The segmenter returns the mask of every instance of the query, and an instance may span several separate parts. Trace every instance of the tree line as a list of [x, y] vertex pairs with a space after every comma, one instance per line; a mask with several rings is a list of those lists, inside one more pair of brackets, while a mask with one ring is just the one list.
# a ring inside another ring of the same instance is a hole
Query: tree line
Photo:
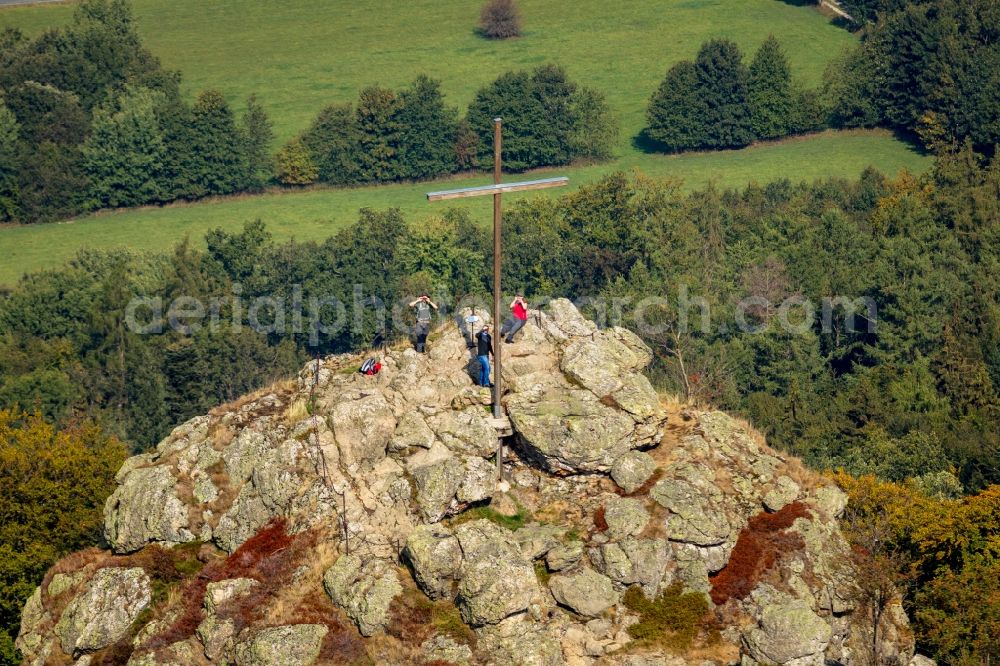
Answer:
[[935, 151], [956, 149], [966, 138], [981, 152], [992, 153], [1000, 138], [1000, 13], [992, 0], [853, 0], [845, 4], [860, 29], [862, 41], [830, 64], [824, 77], [824, 94], [829, 102], [831, 123], [843, 127], [867, 127], [884, 125], [916, 135], [925, 146]]
[[816, 93], [793, 86], [788, 60], [778, 41], [772, 34], [761, 44], [749, 66], [745, 65], [743, 53], [733, 41], [719, 39], [710, 40], [702, 45], [694, 61], [682, 60], [671, 67], [649, 102], [646, 127], [642, 135], [661, 149], [671, 152], [698, 149], [716, 149], [739, 148], [758, 140], [767, 140], [819, 130], [826, 125], [824, 110]]
[[504, 165], [508, 170], [521, 171], [542, 166], [563, 165], [579, 159], [602, 159], [609, 156], [617, 137], [616, 124], [601, 93], [571, 82], [562, 68], [546, 64], [531, 71], [510, 71], [479, 91], [463, 119], [456, 109], [446, 106], [439, 82], [422, 75], [401, 92], [375, 86], [362, 89], [356, 105], [336, 104], [325, 107], [307, 129], [280, 149], [276, 158], [277, 181], [287, 185], [302, 185], [320, 182], [340, 185], [429, 178], [475, 168], [493, 168], [493, 117], [504, 118]]
[[505, 117], [509, 168], [516, 170], [608, 157], [616, 139], [616, 125], [602, 94], [568, 80], [566, 72], [552, 64], [531, 71], [509, 72], [478, 92], [465, 117], [446, 105], [438, 82], [422, 76], [400, 92], [376, 86], [363, 88], [356, 104], [332, 105], [322, 110], [307, 130], [272, 155], [273, 125], [255, 95], [249, 98], [239, 119], [218, 90], [204, 90], [189, 104], [179, 92], [180, 74], [164, 70], [157, 59], [141, 44], [127, 0], [85, 0], [78, 5], [72, 22], [65, 29], [52, 29], [31, 40], [12, 28], [0, 35], [0, 221], [38, 222], [59, 219], [96, 209], [154, 204], [258, 190], [274, 182], [286, 185], [374, 183], [434, 177], [485, 166], [492, 149], [492, 117]]
[[774, 35], [765, 40], [747, 66], [740, 48], [730, 40], [714, 39], [703, 44], [694, 61], [684, 60], [672, 66], [649, 102], [643, 136], [656, 149], [671, 152], [698, 149], [740, 148], [758, 140], [766, 140], [828, 128], [890, 127], [934, 152], [957, 149], [967, 138], [980, 153], [992, 154], [1000, 136], [1000, 14], [992, 0], [856, 0], [842, 3], [855, 19], [862, 43], [846, 50], [827, 65], [820, 89], [808, 90], [794, 84], [788, 59]]

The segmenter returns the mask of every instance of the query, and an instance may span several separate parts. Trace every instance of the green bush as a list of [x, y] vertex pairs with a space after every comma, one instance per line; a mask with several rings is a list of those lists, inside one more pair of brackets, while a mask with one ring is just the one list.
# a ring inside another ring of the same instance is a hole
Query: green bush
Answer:
[[659, 644], [673, 649], [682, 650], [688, 648], [701, 630], [704, 619], [709, 610], [707, 601], [704, 595], [696, 592], [684, 592], [681, 582], [675, 582], [653, 600], [649, 600], [638, 586], [629, 587], [623, 598], [623, 602], [626, 607], [640, 615], [640, 622], [628, 628], [629, 633], [634, 639]]

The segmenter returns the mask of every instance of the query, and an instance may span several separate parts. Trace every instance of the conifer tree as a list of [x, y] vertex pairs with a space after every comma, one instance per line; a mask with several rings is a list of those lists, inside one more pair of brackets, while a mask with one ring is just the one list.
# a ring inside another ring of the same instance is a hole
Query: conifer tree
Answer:
[[777, 39], [771, 34], [762, 44], [756, 53], [749, 69], [750, 77], [749, 102], [751, 117], [751, 125], [754, 135], [759, 139], [771, 139], [780, 137], [789, 133], [789, 124], [793, 117], [794, 103], [792, 92], [790, 70], [786, 56]]
[[357, 160], [360, 142], [357, 120], [353, 107], [349, 103], [325, 107], [301, 137], [303, 146], [308, 150], [310, 160], [317, 170], [317, 178], [321, 181], [336, 184], [345, 184], [355, 182], [361, 179]]
[[363, 180], [370, 182], [383, 182], [395, 180], [403, 176], [399, 159], [403, 133], [403, 128], [400, 118], [402, 106], [400, 98], [394, 91], [376, 86], [363, 89], [360, 93], [356, 114], [360, 149], [357, 154], [357, 159]]
[[274, 165], [269, 153], [270, 145], [274, 138], [273, 125], [265, 110], [257, 99], [256, 95], [249, 96], [240, 128], [248, 167], [248, 179], [247, 186], [252, 189], [259, 189], [271, 179], [274, 171]]
[[694, 63], [690, 61], [680, 61], [670, 68], [661, 84], [650, 100], [647, 115], [648, 124], [645, 133], [648, 138], [662, 145], [668, 151], [680, 151], [702, 147], [707, 144], [708, 139], [704, 120], [707, 113], [707, 106], [698, 91], [698, 74]]
[[749, 97], [749, 71], [742, 61], [742, 53], [736, 44], [728, 40], [714, 39], [702, 45], [695, 62], [698, 82], [697, 89], [707, 108], [704, 118], [706, 146], [717, 148], [735, 148], [747, 145], [753, 140], [750, 118]]
[[196, 195], [227, 194], [240, 190], [246, 181], [249, 169], [241, 138], [231, 109], [222, 94], [216, 90], [208, 90], [199, 94], [193, 107], [191, 116], [192, 142], [191, 179]]
[[398, 119], [400, 126], [399, 175], [404, 178], [424, 178], [453, 172], [455, 168], [455, 143], [457, 131], [457, 111], [445, 106], [439, 82], [421, 75], [399, 95], [400, 105]]
[[110, 207], [133, 206], [157, 200], [162, 196], [161, 181], [165, 146], [154, 108], [160, 95], [142, 88], [128, 88], [119, 98], [98, 108], [95, 113], [90, 137], [82, 148], [85, 172], [90, 178], [89, 206], [94, 207]]

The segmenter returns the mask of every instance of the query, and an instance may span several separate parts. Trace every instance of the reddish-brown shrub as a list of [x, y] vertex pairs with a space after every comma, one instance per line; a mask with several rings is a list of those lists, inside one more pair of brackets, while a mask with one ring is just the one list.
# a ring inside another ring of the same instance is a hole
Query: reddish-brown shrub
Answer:
[[657, 467], [653, 473], [641, 486], [631, 493], [627, 493], [622, 489], [618, 487], [618, 495], [627, 496], [631, 497], [647, 495], [651, 489], [664, 475], [664, 469]]
[[254, 578], [264, 583], [255, 588], [252, 594], [242, 598], [225, 610], [241, 624], [236, 629], [242, 628], [252, 614], [252, 610], [261, 610], [262, 604], [275, 588], [284, 582], [289, 570], [288, 558], [281, 558], [281, 562], [274, 562], [275, 558], [287, 551], [294, 539], [287, 534], [284, 520], [276, 519], [244, 543], [226, 559], [207, 564], [197, 576], [182, 583], [179, 596], [183, 605], [176, 621], [166, 630], [148, 640], [143, 647], [147, 649], [154, 649], [191, 637], [203, 618], [202, 605], [207, 585], [220, 580], [242, 577]]
[[722, 605], [731, 598], [743, 599], [753, 590], [766, 574], [784, 554], [801, 550], [805, 546], [801, 536], [788, 530], [797, 518], [812, 518], [806, 506], [800, 502], [793, 502], [774, 514], [760, 513], [753, 517], [741, 532], [726, 567], [710, 579], [712, 586], [710, 595], [715, 605]]
[[606, 519], [606, 510], [603, 505], [594, 511], [593, 521], [595, 526], [600, 532], [604, 532], [608, 530], [609, 526]]

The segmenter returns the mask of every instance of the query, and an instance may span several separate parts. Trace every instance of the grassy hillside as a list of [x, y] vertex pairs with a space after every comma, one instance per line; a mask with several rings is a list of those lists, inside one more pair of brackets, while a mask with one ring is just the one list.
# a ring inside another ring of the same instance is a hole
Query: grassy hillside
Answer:
[[[355, 220], [360, 207], [400, 207], [411, 221], [440, 212], [445, 204], [427, 204], [424, 194], [440, 186], [425, 183], [366, 187], [342, 190], [324, 189], [236, 197], [199, 203], [101, 213], [73, 222], [0, 229], [0, 285], [11, 285], [24, 272], [61, 263], [82, 247], [105, 248], [124, 246], [147, 250], [164, 250], [186, 235], [201, 245], [205, 230], [216, 227], [238, 230], [245, 221], [261, 217], [277, 238], [322, 239]], [[701, 186], [712, 180], [722, 187], [740, 187], [751, 181], [763, 183], [787, 176], [795, 180], [811, 180], [829, 174], [853, 178], [870, 163], [893, 175], [902, 168], [917, 172], [926, 169], [928, 160], [885, 132], [833, 132], [735, 151], [656, 157], [641, 155], [616, 162], [616, 168], [638, 168], [649, 176], [681, 178], [688, 187]], [[595, 180], [610, 169], [606, 164], [551, 172], [570, 175], [572, 188]], [[492, 212], [488, 200], [453, 201], [447, 203], [465, 207], [486, 224]], [[487, 177], [461, 178], [448, 183], [448, 187], [486, 183]], [[565, 188], [533, 193], [528, 196], [555, 196]], [[515, 201], [519, 197], [509, 194], [505, 201]]]
[[[479, 88], [507, 69], [554, 61], [567, 67], [573, 79], [604, 91], [618, 116], [622, 132], [616, 158], [605, 164], [561, 169], [576, 187], [612, 170], [638, 168], [648, 175], [678, 177], [691, 187], [711, 181], [734, 187], [786, 177], [806, 180], [827, 175], [854, 177], [868, 164], [892, 174], [904, 167], [917, 172], [927, 169], [928, 159], [888, 134], [879, 132], [825, 133], [737, 151], [671, 156], [644, 154], [631, 143], [643, 124], [647, 99], [673, 61], [693, 57], [702, 41], [717, 36], [732, 38], [749, 54], [771, 33], [778, 36], [788, 53], [795, 75], [804, 85], [816, 86], [827, 61], [855, 39], [812, 8], [774, 0], [629, 0], [617, 3], [595, 0], [580, 0], [571, 6], [550, 0], [520, 0], [526, 29], [523, 38], [493, 43], [475, 35], [479, 0], [410, 0], [404, 3], [291, 0], [270, 3], [248, 0], [133, 0], [140, 33], [166, 66], [182, 70], [186, 93], [212, 87], [222, 90], [238, 109], [248, 94], [256, 91], [274, 120], [279, 143], [302, 130], [325, 103], [355, 99], [359, 88], [372, 83], [401, 87], [421, 72], [441, 79], [449, 103], [464, 108]], [[100, 214], [67, 224], [0, 229], [0, 285], [12, 283], [23, 272], [56, 265], [83, 247], [127, 247], [162, 251], [189, 234], [198, 243], [206, 229], [218, 226], [237, 228], [247, 219], [263, 218], [279, 237], [323, 238], [357, 217], [357, 208], [399, 206], [413, 219], [432, 213], [422, 194], [438, 186], [405, 184], [334, 191], [280, 192], [221, 201]], [[69, 4], [0, 9], [0, 27], [17, 26], [30, 35], [68, 20], [73, 8]], [[456, 186], [485, 182], [485, 178], [456, 178]], [[488, 207], [467, 204], [485, 219]]]
[[[182, 71], [187, 93], [216, 87], [237, 105], [254, 91], [274, 117], [279, 141], [303, 129], [325, 103], [355, 99], [358, 89], [373, 83], [401, 87], [421, 72], [440, 79], [450, 103], [465, 108], [478, 88], [505, 70], [553, 61], [567, 67], [572, 78], [604, 91], [623, 122], [623, 144], [642, 127], [645, 102], [673, 61], [694, 56], [702, 40], [719, 36], [733, 39], [749, 54], [772, 32], [781, 40], [794, 66], [793, 73], [810, 86], [818, 82], [826, 62], [855, 39], [809, 6], [800, 7], [777, 0], [577, 0], [570, 4], [553, 0], [519, 0], [526, 30], [522, 38], [501, 42], [484, 40], [475, 34], [480, 0], [408, 0], [404, 2], [352, 2], [345, 0], [284, 0], [275, 3], [252, 0], [133, 0], [141, 35], [166, 66]], [[69, 20], [72, 5], [42, 6], [0, 10], [0, 28], [14, 25], [31, 34]]]

